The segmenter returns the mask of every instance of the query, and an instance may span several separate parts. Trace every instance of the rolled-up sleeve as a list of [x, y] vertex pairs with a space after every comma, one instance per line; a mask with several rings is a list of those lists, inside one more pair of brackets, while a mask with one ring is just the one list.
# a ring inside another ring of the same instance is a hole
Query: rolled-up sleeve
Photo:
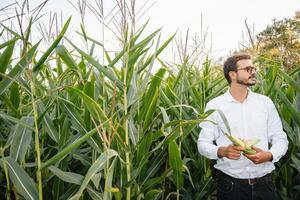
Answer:
[[283, 130], [281, 121], [278, 113], [275, 106], [272, 101], [273, 100], [269, 99], [268, 106], [268, 139], [270, 144], [271, 142], [271, 147], [269, 150], [272, 154], [273, 158], [272, 162], [274, 163], [278, 161], [286, 152], [288, 148], [288, 142], [286, 134]]
[[[218, 146], [214, 144], [215, 139], [216, 139], [218, 134], [218, 130], [217, 126], [210, 122], [211, 121], [216, 122], [215, 115], [216, 112], [214, 112], [205, 119], [209, 121], [201, 122], [200, 124], [201, 130], [198, 139], [197, 144], [200, 154], [210, 159], [217, 159], [218, 157], [217, 152], [219, 147]], [[207, 106], [206, 107], [206, 111], [213, 109], [212, 103], [208, 102]]]

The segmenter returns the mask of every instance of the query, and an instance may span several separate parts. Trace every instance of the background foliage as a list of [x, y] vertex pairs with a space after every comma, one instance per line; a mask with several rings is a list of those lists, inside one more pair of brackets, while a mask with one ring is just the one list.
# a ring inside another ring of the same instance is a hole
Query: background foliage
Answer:
[[[0, 29], [0, 156], [0, 189], [1, 199], [163, 199], [215, 199], [215, 188], [211, 170], [211, 162], [198, 154], [196, 142], [200, 131], [198, 125], [210, 113], [204, 113], [205, 106], [208, 101], [226, 91], [227, 85], [219, 65], [207, 56], [199, 56], [196, 49], [189, 50], [189, 33], [179, 47], [180, 63], [170, 63], [160, 58], [161, 54], [174, 38], [174, 34], [164, 41], [160, 41], [160, 30], [156, 30], [149, 34], [144, 34], [147, 24], [138, 28], [133, 25], [134, 19], [122, 18], [120, 39], [121, 49], [116, 52], [109, 52], [101, 42], [88, 36], [83, 23], [78, 37], [82, 38], [86, 48], [82, 48], [66, 36], [71, 18], [67, 19], [45, 50], [40, 51], [42, 41], [35, 43], [32, 39], [32, 31], [38, 15], [32, 16], [22, 31], [17, 31], [3, 23]], [[277, 169], [273, 176], [282, 199], [300, 199], [300, 182], [300, 145], [299, 129], [300, 121], [300, 78], [298, 61], [299, 49], [298, 33], [299, 21], [297, 17], [275, 22], [258, 36], [258, 43], [253, 47], [246, 49], [256, 55], [256, 63], [261, 69], [258, 75], [259, 83], [251, 90], [270, 96], [277, 107], [290, 143], [288, 153], [277, 165]], [[286, 40], [287, 34], [291, 34], [292, 40]], [[104, 55], [103, 60], [98, 59]]]

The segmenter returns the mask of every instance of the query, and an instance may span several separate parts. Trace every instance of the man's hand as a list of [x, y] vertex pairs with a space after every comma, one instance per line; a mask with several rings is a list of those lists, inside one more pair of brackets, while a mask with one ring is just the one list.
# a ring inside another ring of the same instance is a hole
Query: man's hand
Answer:
[[273, 157], [271, 152], [265, 151], [264, 151], [261, 149], [253, 146], [252, 149], [256, 151], [256, 154], [244, 154], [246, 153], [242, 154], [253, 162], [253, 163], [258, 164], [263, 163], [267, 161], [271, 161]]
[[243, 147], [233, 146], [235, 145], [230, 145], [226, 147], [219, 147], [219, 148], [217, 152], [219, 158], [225, 157], [230, 159], [237, 160], [240, 158], [241, 154], [244, 149]]

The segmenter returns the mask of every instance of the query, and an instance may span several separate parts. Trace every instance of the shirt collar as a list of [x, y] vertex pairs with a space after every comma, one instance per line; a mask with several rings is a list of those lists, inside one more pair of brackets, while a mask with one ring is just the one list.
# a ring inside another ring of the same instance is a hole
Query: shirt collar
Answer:
[[[226, 93], [226, 98], [228, 102], [237, 102], [239, 101], [235, 100], [229, 91], [230, 88], [229, 87]], [[247, 91], [248, 89], [248, 93], [247, 98], [243, 101], [245, 102], [250, 100], [248, 99], [252, 99], [251, 98], [253, 94], [253, 93], [248, 86]]]

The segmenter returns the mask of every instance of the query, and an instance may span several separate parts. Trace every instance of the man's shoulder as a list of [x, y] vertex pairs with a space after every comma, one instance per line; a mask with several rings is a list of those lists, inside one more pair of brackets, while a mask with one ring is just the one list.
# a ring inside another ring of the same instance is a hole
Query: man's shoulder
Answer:
[[225, 101], [227, 97], [227, 94], [225, 93], [220, 95], [216, 97], [215, 97], [209, 101], [208, 102], [207, 104], [213, 106], [215, 106], [219, 104], [223, 104], [224, 103], [224, 99]]
[[252, 94], [257, 100], [267, 102], [265, 103], [270, 103], [273, 101], [270, 99], [271, 98], [267, 96], [259, 93], [253, 92], [252, 93]]

